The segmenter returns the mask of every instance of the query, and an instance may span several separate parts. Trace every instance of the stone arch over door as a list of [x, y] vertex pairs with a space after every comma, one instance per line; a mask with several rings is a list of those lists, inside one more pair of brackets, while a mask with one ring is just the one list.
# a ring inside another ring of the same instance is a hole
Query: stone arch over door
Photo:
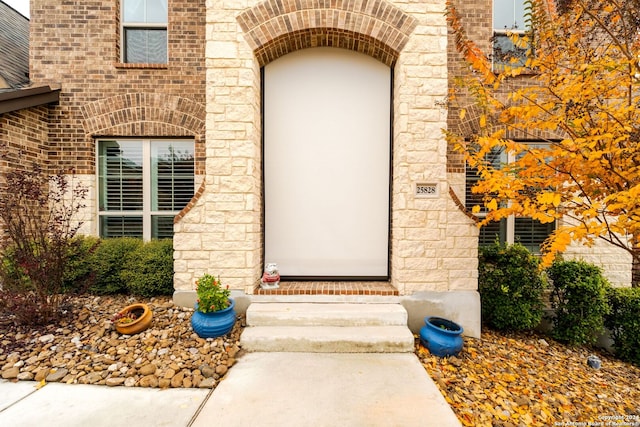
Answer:
[[[258, 66], [264, 67], [283, 56], [303, 49], [325, 47], [346, 49], [366, 55], [393, 69], [411, 34], [418, 24], [417, 20], [389, 2], [383, 1], [338, 1], [306, 0], [298, 1], [267, 0], [241, 12], [236, 19], [246, 41], [254, 56]], [[327, 274], [332, 277], [348, 277], [339, 269], [340, 273]], [[312, 269], [315, 273], [318, 267], [310, 268], [303, 276], [308, 277]], [[388, 257], [384, 264], [387, 271]], [[267, 246], [265, 257], [269, 251]], [[384, 211], [388, 213], [389, 206]], [[298, 247], [292, 243], [291, 247]]]
[[260, 65], [263, 66], [283, 55], [301, 49], [312, 47], [335, 47], [349, 49], [371, 56], [393, 68], [400, 52], [407, 42], [410, 35], [417, 25], [417, 21], [397, 7], [383, 0], [362, 1], [340, 0], [335, 1], [315, 0], [267, 0], [256, 5], [240, 14], [237, 20]]
[[[438, 105], [447, 95], [447, 30], [444, 1], [406, 3], [394, 0], [265, 0], [209, 3], [207, 9], [206, 54], [206, 169], [203, 194], [174, 228], [174, 258], [176, 299], [193, 294], [195, 280], [205, 272], [221, 276], [232, 289], [254, 294], [264, 267], [263, 128], [262, 67], [294, 51], [317, 47], [345, 48], [371, 57], [393, 69], [391, 201], [390, 250], [390, 282], [402, 295], [424, 290], [476, 289], [477, 231], [472, 221], [450, 200], [446, 166], [446, 143], [441, 130], [446, 127], [447, 113]], [[415, 198], [416, 183], [435, 184], [441, 189], [434, 198]]]

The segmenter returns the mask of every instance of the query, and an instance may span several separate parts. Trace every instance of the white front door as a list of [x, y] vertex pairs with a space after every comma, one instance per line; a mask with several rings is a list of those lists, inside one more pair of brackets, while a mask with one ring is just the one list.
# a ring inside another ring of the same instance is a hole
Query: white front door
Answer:
[[264, 180], [265, 202], [265, 262], [277, 262], [282, 276], [328, 278], [388, 278], [389, 235], [391, 72], [389, 67], [368, 56], [348, 50], [333, 48], [312, 48], [289, 53], [264, 67]]

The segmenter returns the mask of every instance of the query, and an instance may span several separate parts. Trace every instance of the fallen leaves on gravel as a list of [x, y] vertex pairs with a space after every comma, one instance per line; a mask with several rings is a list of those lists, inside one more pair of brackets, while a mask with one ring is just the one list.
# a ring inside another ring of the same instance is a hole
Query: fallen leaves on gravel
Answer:
[[545, 336], [533, 333], [504, 333], [484, 330], [481, 339], [465, 338], [463, 351], [457, 357], [441, 358], [432, 355], [417, 341], [417, 354], [425, 368], [434, 380], [463, 425], [470, 426], [562, 426], [574, 425], [595, 426], [640, 426], [640, 369], [601, 352], [596, 353], [602, 361], [601, 369], [593, 369], [586, 364], [587, 357], [595, 352], [587, 348], [569, 347], [555, 342]]

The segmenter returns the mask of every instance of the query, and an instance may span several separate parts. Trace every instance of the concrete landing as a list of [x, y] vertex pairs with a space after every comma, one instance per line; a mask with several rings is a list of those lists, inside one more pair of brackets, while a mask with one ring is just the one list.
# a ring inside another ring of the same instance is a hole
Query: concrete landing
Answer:
[[193, 423], [193, 427], [207, 427], [211, 425], [299, 427], [331, 426], [354, 427], [396, 426], [401, 427], [460, 426], [459, 422], [449, 406], [414, 354], [361, 354], [293, 353], [251, 353], [242, 357], [212, 394]]

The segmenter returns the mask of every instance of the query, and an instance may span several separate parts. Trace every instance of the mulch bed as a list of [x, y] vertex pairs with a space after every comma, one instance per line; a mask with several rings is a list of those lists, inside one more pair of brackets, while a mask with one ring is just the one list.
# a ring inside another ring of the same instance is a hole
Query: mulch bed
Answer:
[[[464, 348], [458, 357], [440, 358], [432, 355], [417, 340], [415, 352], [464, 426], [640, 426], [640, 368], [620, 361], [610, 355], [599, 350], [565, 346], [539, 333], [505, 333], [484, 329], [481, 339], [465, 338]], [[600, 370], [587, 366], [587, 357], [595, 354], [602, 362]]]

